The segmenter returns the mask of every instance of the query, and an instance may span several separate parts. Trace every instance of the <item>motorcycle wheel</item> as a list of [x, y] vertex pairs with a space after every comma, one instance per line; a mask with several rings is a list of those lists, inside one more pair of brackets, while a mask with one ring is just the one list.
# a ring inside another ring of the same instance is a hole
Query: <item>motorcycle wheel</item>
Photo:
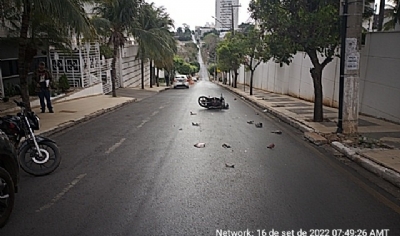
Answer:
[[27, 145], [20, 151], [19, 156], [19, 160], [21, 168], [26, 172], [32, 175], [37, 176], [41, 176], [46, 175], [51, 173], [58, 168], [61, 162], [61, 157], [59, 149], [55, 143], [47, 141], [43, 141], [38, 143], [40, 152], [41, 150], [42, 157], [39, 157], [38, 153], [34, 145]]
[[14, 206], [15, 198], [15, 193], [14, 184], [12, 179], [10, 175], [5, 169], [0, 167], [0, 228], [3, 228], [6, 224], [12, 212]]
[[207, 103], [208, 105], [208, 98], [205, 96], [200, 96], [198, 99], [198, 104], [202, 107], [208, 108], [206, 107], [208, 107]]

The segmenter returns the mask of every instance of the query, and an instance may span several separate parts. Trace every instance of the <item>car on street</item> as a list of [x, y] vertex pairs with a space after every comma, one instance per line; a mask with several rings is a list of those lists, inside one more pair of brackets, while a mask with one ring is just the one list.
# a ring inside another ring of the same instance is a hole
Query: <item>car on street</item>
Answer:
[[189, 88], [189, 80], [186, 75], [176, 75], [174, 78], [172, 86], [173, 88], [177, 88], [182, 87]]
[[14, 205], [15, 198], [15, 194], [18, 190], [19, 176], [19, 163], [17, 157], [17, 153], [14, 146], [10, 141], [7, 136], [4, 132], [0, 130], [0, 228], [2, 228], [7, 222], [12, 212]]

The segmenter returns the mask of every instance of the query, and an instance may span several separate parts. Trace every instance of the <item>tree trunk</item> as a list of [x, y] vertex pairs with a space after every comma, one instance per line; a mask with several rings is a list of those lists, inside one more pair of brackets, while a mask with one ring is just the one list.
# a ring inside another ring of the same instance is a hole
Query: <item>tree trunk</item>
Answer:
[[[161, 86], [159, 84], [159, 68], [157, 68], [157, 72], [156, 79], [157, 87]], [[165, 77], [165, 76], [164, 75], [164, 77]]]
[[323, 102], [322, 81], [321, 82], [322, 75], [322, 68], [319, 64], [313, 68], [310, 69], [310, 72], [313, 79], [314, 91], [314, 114], [313, 121], [316, 122], [322, 122], [323, 120]]
[[154, 87], [153, 86], [153, 62], [150, 58], [150, 88]]
[[311, 76], [313, 80], [314, 92], [314, 112], [313, 121], [316, 122], [322, 122], [323, 120], [323, 101], [322, 80], [322, 71], [325, 65], [330, 62], [332, 58], [328, 59], [324, 59], [326, 60], [321, 64], [320, 64], [318, 59], [317, 52], [315, 49], [310, 49], [306, 51], [314, 67], [310, 69]]
[[166, 74], [165, 72], [164, 76], [166, 84], [166, 86], [169, 86], [170, 75], [170, 71], [169, 70], [165, 70]]
[[26, 63], [26, 53], [28, 37], [29, 24], [30, 20], [31, 12], [31, 6], [28, 2], [27, 4], [24, 4], [24, 9], [22, 15], [20, 34], [19, 41], [18, 64], [18, 72], [20, 80], [21, 94], [22, 101], [26, 104], [28, 112], [29, 111], [31, 110], [29, 92], [27, 77], [28, 72], [26, 68], [27, 68]]
[[141, 89], [144, 89], [144, 59], [141, 59]]
[[254, 70], [250, 70], [250, 95], [253, 95], [253, 82]]
[[238, 73], [236, 69], [234, 72], [234, 88], [237, 88], [237, 83]]
[[112, 97], [116, 97], [117, 96], [116, 93], [116, 63], [118, 51], [118, 45], [115, 41], [113, 44], [113, 56], [111, 64], [111, 69], [112, 67], [111, 73], [112, 91]]

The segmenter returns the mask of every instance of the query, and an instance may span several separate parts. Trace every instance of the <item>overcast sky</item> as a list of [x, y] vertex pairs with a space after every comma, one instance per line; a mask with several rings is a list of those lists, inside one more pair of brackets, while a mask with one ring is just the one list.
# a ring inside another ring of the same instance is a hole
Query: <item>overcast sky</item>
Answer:
[[[204, 26], [207, 22], [211, 22], [215, 23], [215, 20], [211, 17], [215, 15], [215, 0], [148, 0], [148, 2], [154, 2], [156, 6], [164, 6], [172, 19], [174, 20], [175, 24], [175, 28], [180, 27], [185, 23], [189, 25], [194, 31], [195, 26]], [[250, 0], [239, 0], [239, 3], [242, 7], [239, 8], [239, 24], [248, 20], [250, 16], [247, 9], [249, 4]]]
[[[215, 0], [148, 0], [148, 2], [154, 2], [156, 6], [164, 6], [167, 10], [171, 17], [175, 23], [175, 28], [180, 27], [185, 23], [189, 25], [192, 30], [194, 30], [195, 26], [204, 26], [207, 22], [211, 22], [215, 23], [215, 20], [211, 17], [215, 15]], [[242, 7], [239, 8], [239, 19], [238, 23], [246, 22], [249, 19], [250, 15], [247, 11], [250, 0], [239, 0], [239, 3]], [[379, 0], [374, 0], [378, 5], [379, 10]], [[390, 0], [386, 0], [387, 4]]]

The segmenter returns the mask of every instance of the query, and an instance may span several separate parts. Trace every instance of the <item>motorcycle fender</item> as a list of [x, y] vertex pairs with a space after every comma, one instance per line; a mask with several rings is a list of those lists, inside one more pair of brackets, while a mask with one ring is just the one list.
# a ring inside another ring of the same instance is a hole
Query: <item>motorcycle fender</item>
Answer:
[[[50, 142], [55, 144], [57, 143], [53, 140], [49, 138], [37, 135], [36, 137], [35, 135], [36, 142], [39, 144], [44, 141]], [[24, 142], [20, 145], [19, 150], [20, 151], [28, 145], [29, 145], [29, 141], [28, 140], [24, 140]]]

